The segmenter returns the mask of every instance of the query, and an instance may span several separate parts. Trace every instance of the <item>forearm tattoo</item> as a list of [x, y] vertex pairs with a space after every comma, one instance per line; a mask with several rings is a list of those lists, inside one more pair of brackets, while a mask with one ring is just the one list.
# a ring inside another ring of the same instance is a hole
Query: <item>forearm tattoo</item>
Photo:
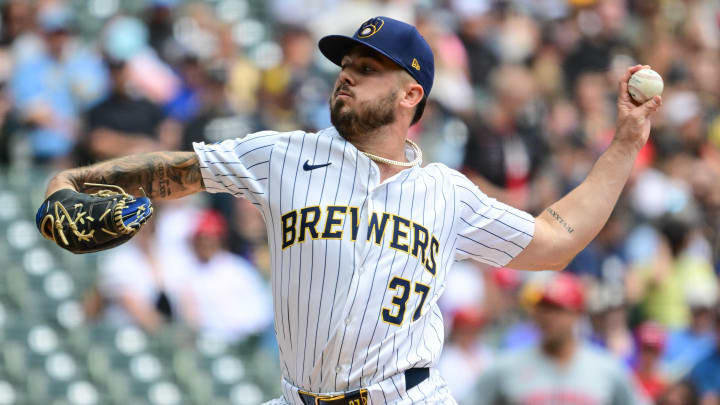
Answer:
[[142, 195], [143, 191], [149, 198], [178, 198], [204, 189], [197, 155], [193, 152], [155, 152], [122, 157], [68, 172], [68, 177], [78, 191], [87, 192], [96, 188], [91, 186], [85, 186], [85, 183], [94, 183], [118, 185], [127, 192], [134, 195]]
[[574, 230], [556, 211], [549, 207], [547, 211], [552, 217], [556, 219], [559, 224], [569, 233], [572, 233]]

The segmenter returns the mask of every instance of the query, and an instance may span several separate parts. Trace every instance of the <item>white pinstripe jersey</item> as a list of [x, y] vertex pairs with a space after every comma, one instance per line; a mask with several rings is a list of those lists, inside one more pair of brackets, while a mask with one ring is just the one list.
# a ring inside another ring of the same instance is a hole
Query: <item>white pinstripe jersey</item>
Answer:
[[443, 291], [447, 272], [454, 261], [471, 258], [496, 266], [505, 265], [528, 245], [534, 232], [534, 220], [532, 216], [489, 198], [463, 175], [440, 164], [409, 168], [380, 183], [377, 165], [343, 138], [332, 127], [317, 133], [265, 131], [211, 145], [195, 144], [206, 189], [210, 192], [225, 192], [246, 198], [260, 209], [266, 222], [271, 256], [275, 325], [283, 376], [289, 383], [307, 391], [319, 393], [347, 391], [374, 384], [411, 367], [431, 367], [437, 360], [443, 345], [443, 319], [436, 303]]

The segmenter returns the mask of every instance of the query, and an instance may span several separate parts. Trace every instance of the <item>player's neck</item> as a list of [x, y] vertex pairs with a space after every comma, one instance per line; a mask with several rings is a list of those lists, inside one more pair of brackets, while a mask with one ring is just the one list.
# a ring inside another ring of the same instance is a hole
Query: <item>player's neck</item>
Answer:
[[[408, 162], [406, 155], [406, 142], [407, 130], [394, 125], [390, 125], [381, 128], [357, 138], [349, 140], [358, 150], [377, 156], [388, 159], [401, 162]], [[379, 162], [375, 162], [380, 170], [380, 178], [381, 182], [407, 168], [406, 167]]]

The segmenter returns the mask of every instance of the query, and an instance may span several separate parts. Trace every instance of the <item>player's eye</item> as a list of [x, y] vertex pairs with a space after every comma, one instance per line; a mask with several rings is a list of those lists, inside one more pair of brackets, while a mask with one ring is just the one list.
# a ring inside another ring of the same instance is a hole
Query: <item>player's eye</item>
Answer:
[[366, 73], [374, 72], [375, 70], [374, 68], [368, 65], [364, 65], [362, 66], [362, 70], [365, 74]]

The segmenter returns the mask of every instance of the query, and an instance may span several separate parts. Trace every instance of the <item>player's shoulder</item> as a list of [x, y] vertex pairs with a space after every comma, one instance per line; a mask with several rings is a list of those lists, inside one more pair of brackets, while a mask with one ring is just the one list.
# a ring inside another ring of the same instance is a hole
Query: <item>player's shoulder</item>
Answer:
[[435, 177], [441, 177], [444, 181], [454, 185], [459, 185], [468, 186], [473, 184], [464, 174], [455, 169], [449, 167], [443, 163], [433, 162], [423, 167], [423, 171], [428, 175]]
[[271, 130], [265, 130], [261, 131], [248, 134], [243, 137], [233, 139], [240, 143], [257, 141], [262, 140], [265, 142], [275, 143], [279, 141], [286, 140], [290, 140], [294, 136], [305, 134], [305, 132], [300, 130], [292, 131], [285, 131], [283, 132]]
[[226, 139], [216, 143], [211, 143], [197, 142], [192, 144], [196, 151], [203, 151], [228, 152], [233, 151], [237, 153], [243, 153], [249, 150], [266, 147], [273, 147], [291, 144], [299, 141], [307, 137], [319, 136], [322, 131], [315, 133], [307, 132], [300, 130], [283, 132], [271, 130], [264, 130], [233, 138]]
[[276, 145], [291, 145], [303, 143], [306, 143], [311, 140], [318, 138], [330, 139], [339, 135], [333, 126], [314, 132], [309, 132], [301, 130], [290, 131], [282, 132], [267, 130], [250, 134], [243, 138], [238, 140], [240, 142], [252, 141], [262, 139], [266, 142], [271, 142]]

